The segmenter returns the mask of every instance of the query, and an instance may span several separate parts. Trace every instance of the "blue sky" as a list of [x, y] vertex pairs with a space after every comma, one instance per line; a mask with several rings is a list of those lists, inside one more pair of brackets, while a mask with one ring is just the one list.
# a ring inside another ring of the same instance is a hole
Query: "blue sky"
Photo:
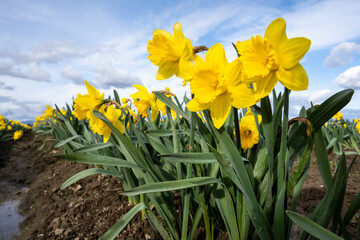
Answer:
[[[73, 1], [36, 1], [0, 0], [0, 114], [15, 120], [33, 120], [44, 111], [46, 104], [63, 106], [72, 101], [72, 97], [79, 93], [86, 93], [84, 78], [108, 95], [112, 95], [113, 88], [118, 91], [121, 97], [127, 97], [135, 91], [131, 84], [142, 84], [150, 90], [160, 90], [168, 86], [181, 98], [186, 91], [189, 95], [189, 86], [182, 88], [180, 79], [174, 78], [162, 81], [154, 80], [157, 69], [147, 58], [146, 42], [152, 39], [152, 30], [163, 29], [172, 33], [172, 25], [176, 22], [181, 22], [186, 37], [190, 38], [194, 46], [203, 45], [210, 47], [218, 42], [223, 44], [230, 62], [237, 56], [230, 42], [244, 41], [255, 35], [263, 35], [268, 24], [274, 19], [282, 17], [286, 20], [288, 37], [308, 37], [312, 42], [311, 48], [301, 62], [308, 74], [310, 83], [307, 91], [291, 92], [291, 114], [295, 117], [302, 105], [309, 106], [311, 101], [316, 104], [321, 102], [336, 92], [346, 88], [355, 88], [355, 94], [346, 111], [346, 118], [360, 117], [360, 0], [290, 1], [199, 1], [195, 0], [183, 1]], [[277, 91], [283, 90], [279, 84]]]

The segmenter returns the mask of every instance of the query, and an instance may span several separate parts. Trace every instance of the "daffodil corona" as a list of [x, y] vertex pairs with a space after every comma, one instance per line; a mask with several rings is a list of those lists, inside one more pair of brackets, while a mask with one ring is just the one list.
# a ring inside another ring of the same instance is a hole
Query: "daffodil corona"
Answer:
[[[241, 146], [244, 151], [252, 147], [259, 142], [259, 134], [256, 123], [254, 114], [249, 110], [248, 111], [242, 119], [241, 118], [240, 125], [240, 132]], [[258, 120], [260, 124], [261, 121], [261, 117], [262, 116], [258, 115]]]
[[173, 35], [166, 31], [158, 29], [153, 32], [153, 39], [149, 41], [147, 48], [149, 55], [149, 60], [155, 65], [159, 67], [156, 77], [157, 80], [162, 80], [170, 78], [174, 75], [187, 81], [191, 80], [191, 75], [193, 70], [194, 62], [198, 56], [195, 55], [193, 48], [189, 39], [184, 36], [182, 29], [181, 24], [177, 22], [173, 27], [174, 31], [174, 35]]
[[135, 84], [133, 85], [136, 89], [140, 90], [139, 91], [129, 96], [133, 98], [134, 104], [137, 109], [138, 113], [139, 114], [145, 117], [149, 117], [148, 110], [151, 106], [151, 121], [155, 121], [156, 118], [159, 112], [158, 107], [156, 103], [156, 97], [154, 94], [150, 94], [147, 89], [143, 86]]
[[74, 101], [74, 109], [73, 113], [79, 120], [86, 119], [90, 119], [93, 110], [97, 110], [103, 101], [104, 99], [104, 93], [100, 94], [99, 90], [98, 90], [92, 86], [85, 80], [85, 84], [88, 91], [88, 94], [83, 95], [79, 94], [78, 94], [76, 99]]
[[[120, 109], [116, 109], [113, 105], [109, 105], [105, 111], [105, 106], [101, 106], [98, 111], [101, 112], [114, 126], [116, 128], [122, 133], [124, 133], [124, 128], [123, 124], [119, 119], [121, 115], [121, 111]], [[96, 133], [103, 136], [103, 141], [106, 143], [109, 139], [111, 135], [112, 131], [106, 124], [104, 121], [98, 118], [94, 115], [92, 114], [90, 118], [90, 126], [94, 133]]]
[[260, 99], [268, 95], [274, 88], [278, 81], [288, 89], [298, 91], [307, 89], [308, 85], [308, 77], [302, 66], [299, 62], [303, 57], [310, 47], [311, 43], [309, 39], [303, 37], [299, 37], [288, 39], [286, 33], [286, 23], [284, 19], [280, 18], [273, 21], [266, 29], [264, 38], [260, 36], [252, 37], [252, 39], [247, 41], [237, 42], [236, 47], [240, 56], [239, 58], [243, 64], [244, 81], [252, 83], [258, 99]]
[[256, 103], [255, 96], [247, 84], [243, 84], [241, 80], [241, 70], [242, 66], [241, 62], [237, 59], [232, 63], [228, 63], [223, 46], [218, 43], [211, 47], [207, 52], [205, 57], [205, 61], [199, 61], [196, 66], [191, 83], [190, 82], [191, 93], [194, 94], [194, 98], [187, 104], [188, 109], [193, 112], [197, 111], [201, 111], [206, 109], [210, 109], [210, 114], [216, 128], [220, 128], [224, 123], [229, 113], [232, 105], [233, 107], [240, 108], [248, 107]]

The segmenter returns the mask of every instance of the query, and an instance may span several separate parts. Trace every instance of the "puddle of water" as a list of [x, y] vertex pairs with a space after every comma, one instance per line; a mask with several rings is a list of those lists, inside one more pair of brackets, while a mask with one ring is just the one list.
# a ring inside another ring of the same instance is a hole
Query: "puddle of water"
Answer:
[[17, 207], [19, 203], [19, 200], [10, 200], [12, 201], [7, 201], [3, 202], [0, 206], [0, 239], [3, 240], [8, 240], [13, 239], [14, 234], [15, 235], [19, 233], [18, 225], [19, 223], [24, 220], [24, 217], [17, 213]]

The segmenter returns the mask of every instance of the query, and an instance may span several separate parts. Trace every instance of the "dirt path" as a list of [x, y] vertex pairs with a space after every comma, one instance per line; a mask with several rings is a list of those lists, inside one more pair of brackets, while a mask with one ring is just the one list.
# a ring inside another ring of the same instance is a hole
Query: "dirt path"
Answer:
[[[120, 184], [118, 179], [107, 176], [91, 176], [64, 190], [60, 190], [61, 184], [70, 177], [88, 167], [87, 165], [72, 163], [54, 158], [53, 155], [61, 153], [60, 150], [54, 150], [50, 148], [51, 142], [41, 151], [36, 151], [45, 139], [40, 139], [39, 143], [34, 140], [34, 136], [26, 133], [21, 140], [6, 146], [2, 146], [0, 154], [0, 190], [1, 202], [12, 200], [20, 201], [18, 208], [23, 217], [24, 221], [20, 223], [21, 234], [15, 238], [24, 240], [33, 239], [98, 239], [133, 206], [127, 203], [127, 198], [119, 194]], [[146, 220], [142, 220], [139, 213], [116, 239], [160, 239]], [[8, 235], [4, 235], [2, 239], [13, 239]], [[0, 221], [0, 226], [6, 223]]]

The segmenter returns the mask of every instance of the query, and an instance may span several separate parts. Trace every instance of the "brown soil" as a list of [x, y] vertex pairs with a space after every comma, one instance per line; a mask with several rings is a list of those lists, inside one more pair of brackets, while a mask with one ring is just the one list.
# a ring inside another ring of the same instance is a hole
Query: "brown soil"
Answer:
[[[52, 156], [61, 153], [59, 149], [51, 149], [51, 140], [42, 151], [37, 151], [45, 138], [40, 139], [40, 142], [34, 141], [34, 137], [31, 133], [27, 133], [18, 142], [12, 142], [7, 145], [0, 145], [0, 203], [12, 199], [20, 199], [19, 212], [25, 216], [25, 220], [20, 224], [21, 234], [16, 238], [21, 239], [98, 239], [118, 220], [131, 209], [132, 205], [128, 204], [127, 198], [119, 194], [120, 186], [118, 179], [107, 176], [99, 175], [90, 176], [64, 190], [60, 189], [61, 184], [70, 177], [84, 169], [88, 168], [88, 165], [78, 164], [56, 159]], [[315, 156], [313, 153], [311, 166], [300, 197], [299, 204], [296, 211], [308, 217], [318, 204], [326, 191], [323, 185], [317, 165]], [[147, 221], [142, 219], [139, 213], [116, 239], [162, 239], [154, 231]], [[344, 209], [346, 210], [353, 199], [360, 190], [360, 164], [358, 159], [351, 170], [346, 192]], [[348, 230], [355, 240], [359, 216], [350, 225]], [[294, 239], [298, 238], [302, 231], [294, 225]], [[347, 156], [348, 164], [355, 156]], [[334, 155], [330, 153], [329, 158], [333, 159]]]
[[[119, 194], [120, 186], [118, 179], [102, 175], [96, 175], [88, 177], [71, 186], [64, 190], [60, 189], [61, 184], [76, 173], [85, 170], [88, 166], [54, 158], [53, 156], [62, 152], [58, 149], [49, 151], [45, 151], [51, 148], [51, 142], [40, 152], [35, 150], [42, 144], [35, 143], [32, 135], [28, 132], [21, 140], [11, 144], [11, 151], [7, 151], [3, 148], [1, 160], [3, 166], [0, 170], [1, 180], [8, 180], [13, 183], [29, 189], [13, 192], [13, 188], [8, 188], [5, 195], [1, 191], [1, 202], [10, 199], [20, 199], [19, 211], [26, 219], [20, 224], [21, 234], [16, 238], [21, 240], [30, 239], [98, 239], [127, 212], [133, 207], [127, 202], [127, 198]], [[160, 239], [146, 220], [142, 220], [139, 212], [116, 239]]]

